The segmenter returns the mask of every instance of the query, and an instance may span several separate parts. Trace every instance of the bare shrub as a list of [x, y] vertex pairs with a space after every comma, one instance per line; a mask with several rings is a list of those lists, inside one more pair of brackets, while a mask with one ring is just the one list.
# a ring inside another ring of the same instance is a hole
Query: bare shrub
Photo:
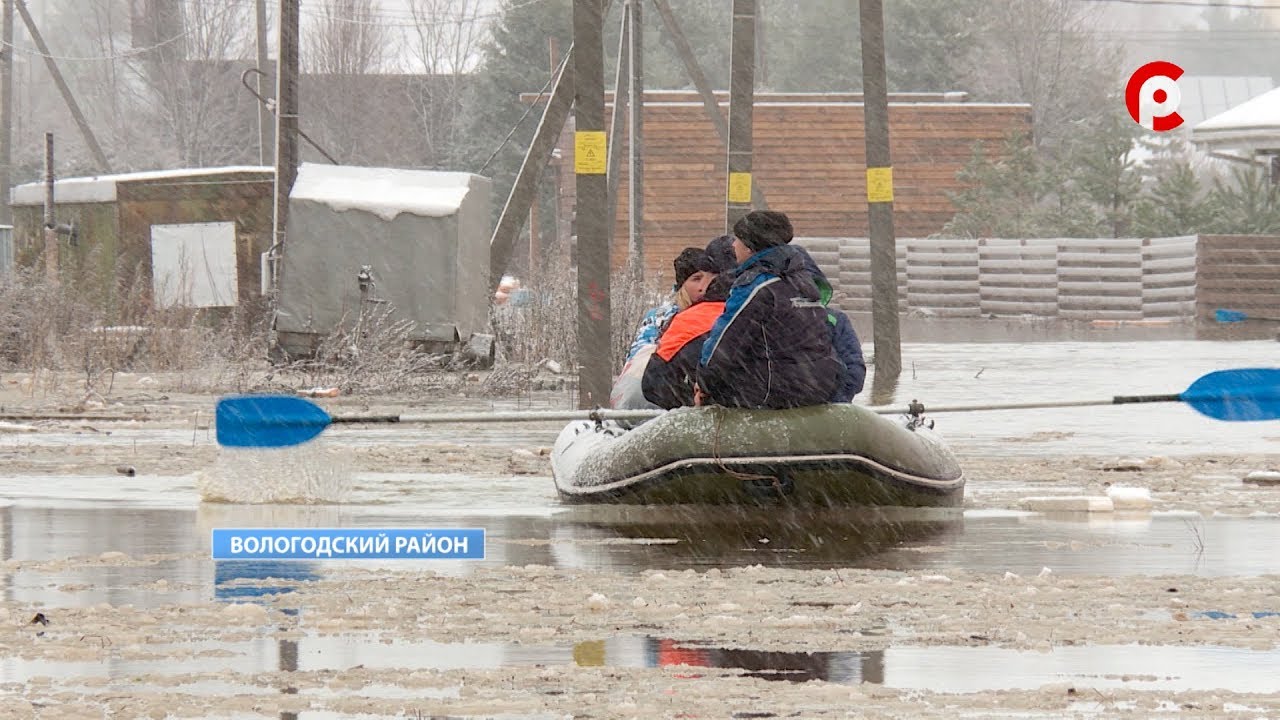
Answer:
[[454, 356], [427, 353], [420, 349], [414, 338], [415, 325], [411, 320], [396, 319], [394, 307], [387, 305], [363, 312], [353, 323], [339, 322], [337, 328], [321, 339], [312, 357], [295, 361], [281, 368], [282, 373], [296, 376], [312, 387], [337, 388], [345, 394], [389, 392], [438, 387], [449, 383], [444, 378], [428, 375], [450, 364]]
[[83, 379], [85, 399], [108, 395], [116, 372], [174, 372], [179, 389], [208, 389], [219, 387], [231, 377], [238, 390], [251, 383], [247, 369], [265, 367], [267, 317], [264, 306], [206, 309], [182, 307], [155, 307], [150, 300], [150, 288], [145, 278], [135, 277], [131, 282], [118, 284], [106, 300], [91, 285], [52, 282], [40, 271], [21, 269], [0, 281], [0, 327], [4, 349], [0, 362], [6, 368], [27, 370], [38, 380], [31, 386], [50, 392], [57, 389], [55, 379], [71, 371]]
[[[578, 310], [576, 300], [576, 269], [564, 266], [543, 273], [527, 304], [517, 306], [510, 304], [496, 308], [494, 320], [503, 360], [512, 363], [536, 365], [548, 359], [557, 361], [567, 368], [576, 368], [580, 362], [576, 339]], [[632, 278], [623, 270], [612, 275], [610, 298], [612, 341], [609, 350], [614, 374], [620, 370], [637, 327], [645, 312], [662, 301], [661, 293]]]

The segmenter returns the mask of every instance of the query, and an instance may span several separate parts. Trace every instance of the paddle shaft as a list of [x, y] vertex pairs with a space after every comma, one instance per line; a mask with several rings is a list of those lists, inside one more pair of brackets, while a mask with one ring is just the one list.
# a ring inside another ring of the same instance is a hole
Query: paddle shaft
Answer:
[[[1110, 399], [1070, 401], [1037, 401], [1017, 403], [1004, 403], [925, 407], [925, 414], [937, 413], [982, 411], [1087, 407], [1126, 404], [1164, 402], [1178, 402], [1183, 399], [1180, 394], [1162, 394], [1158, 395], [1128, 396], [1117, 396]], [[874, 408], [868, 408], [880, 414], [898, 414], [908, 412], [906, 408]]]
[[[374, 415], [332, 416], [330, 423], [488, 423], [589, 420], [647, 420], [663, 414], [664, 410], [601, 410], [504, 411], [494, 412], [442, 413], [414, 415]], [[1104, 405], [1161, 402], [1176, 402], [1182, 399], [1179, 394], [1119, 396], [1106, 400], [1058, 401], [925, 407], [926, 413], [959, 412], [993, 410], [1042, 409], [1049, 408], [1100, 406]], [[868, 407], [871, 411], [883, 415], [907, 414], [909, 410], [904, 407]]]
[[642, 420], [654, 418], [666, 411], [660, 410], [570, 410], [566, 411], [514, 411], [443, 413], [412, 415], [333, 416], [329, 419], [331, 423], [491, 423], [498, 422], [594, 420]]

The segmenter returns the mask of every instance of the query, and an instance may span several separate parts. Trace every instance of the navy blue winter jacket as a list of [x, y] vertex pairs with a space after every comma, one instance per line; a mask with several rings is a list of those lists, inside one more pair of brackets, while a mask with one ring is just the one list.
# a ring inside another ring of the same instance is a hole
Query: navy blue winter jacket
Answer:
[[[866, 372], [866, 367], [859, 340], [848, 316], [837, 308], [828, 308], [828, 321], [831, 325], [833, 346], [837, 356], [845, 366], [845, 375], [844, 380], [831, 399], [832, 402], [850, 402], [864, 387]], [[807, 268], [814, 277], [823, 304], [827, 305], [834, 293], [827, 278], [806, 250], [798, 248], [805, 258]]]
[[703, 347], [698, 370], [698, 385], [713, 404], [735, 407], [784, 408], [823, 404], [830, 402], [844, 382], [845, 364], [835, 355], [828, 313], [812, 269], [817, 267], [802, 248], [786, 245], [767, 248], [751, 256], [740, 265], [723, 314], [717, 319]]

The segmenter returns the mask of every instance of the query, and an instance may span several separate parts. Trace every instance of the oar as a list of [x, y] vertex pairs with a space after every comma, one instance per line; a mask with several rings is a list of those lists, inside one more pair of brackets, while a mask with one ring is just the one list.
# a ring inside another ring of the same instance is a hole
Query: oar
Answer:
[[317, 436], [332, 423], [474, 423], [585, 420], [589, 419], [632, 420], [650, 419], [665, 412], [660, 410], [531, 411], [438, 413], [414, 415], [366, 415], [332, 416], [313, 402], [299, 397], [271, 395], [248, 395], [223, 398], [217, 403], [216, 416], [217, 441], [220, 445], [234, 447], [282, 447], [300, 444]]
[[1214, 313], [1215, 320], [1220, 323], [1235, 323], [1249, 320], [1262, 321], [1280, 321], [1280, 317], [1250, 315], [1242, 311], [1227, 309], [1216, 309]]
[[[260, 395], [229, 397], [219, 401], [216, 414], [217, 439], [220, 445], [236, 447], [283, 447], [299, 444], [315, 437], [333, 423], [461, 423], [583, 420], [588, 419], [640, 420], [656, 417], [665, 411], [635, 410], [552, 411], [443, 413], [415, 415], [332, 416], [310, 400], [291, 396]], [[1280, 419], [1280, 368], [1246, 368], [1211, 372], [1199, 378], [1183, 393], [1158, 395], [1116, 396], [1109, 399], [1074, 401], [1054, 401], [926, 407], [926, 413], [1035, 409], [1165, 402], [1184, 402], [1205, 416], [1227, 421], [1255, 421]], [[874, 413], [889, 415], [908, 413], [910, 409], [898, 407], [870, 407]]]

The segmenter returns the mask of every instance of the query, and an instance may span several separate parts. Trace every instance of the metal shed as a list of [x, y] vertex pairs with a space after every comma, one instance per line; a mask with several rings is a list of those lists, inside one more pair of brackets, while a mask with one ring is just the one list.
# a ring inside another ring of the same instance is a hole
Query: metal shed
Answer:
[[[260, 300], [260, 255], [269, 249], [272, 225], [274, 172], [271, 167], [239, 166], [233, 167], [179, 169], [60, 179], [55, 182], [55, 220], [76, 227], [74, 237], [60, 236], [57, 252], [57, 272], [64, 285], [74, 285], [85, 299], [106, 312], [108, 322], [123, 319], [131, 310], [123, 306], [121, 294], [138, 285], [157, 305], [181, 305], [210, 308], [228, 308]], [[23, 184], [12, 189], [14, 261], [20, 268], [44, 264], [45, 242], [43, 237], [45, 182]]]
[[365, 312], [390, 311], [395, 319], [413, 322], [412, 341], [452, 346], [488, 329], [488, 291], [491, 184], [487, 178], [467, 173], [327, 165], [303, 163], [290, 194], [288, 222], [278, 280], [279, 295], [275, 324], [279, 349], [291, 356], [312, 355], [322, 337], [340, 328], [349, 329]]

